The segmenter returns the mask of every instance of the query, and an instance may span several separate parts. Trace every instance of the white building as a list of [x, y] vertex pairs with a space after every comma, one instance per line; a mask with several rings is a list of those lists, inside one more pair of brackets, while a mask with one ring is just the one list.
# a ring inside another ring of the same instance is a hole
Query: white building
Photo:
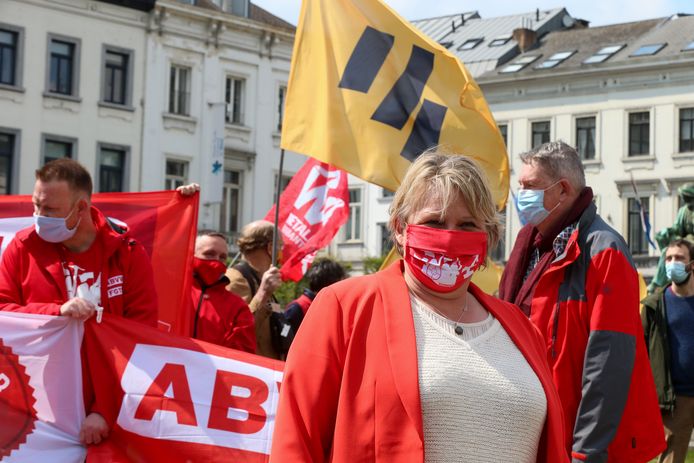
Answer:
[[[641, 224], [632, 177], [641, 203], [648, 212], [654, 232], [671, 225], [680, 204], [676, 189], [684, 183], [694, 179], [694, 39], [694, 16], [676, 16], [601, 27], [552, 32], [509, 63], [477, 78], [506, 140], [512, 163], [511, 188], [517, 191], [517, 173], [520, 168], [519, 154], [545, 141], [561, 139], [577, 147], [584, 160], [587, 184], [593, 188], [599, 213], [626, 239], [640, 271], [647, 277], [652, 276], [658, 253], [649, 247]], [[507, 215], [506, 256], [520, 227], [517, 215], [514, 211]]]
[[154, 0], [130, 2], [140, 9], [87, 0], [56, 1], [40, 0], [2, 0], [0, 8], [0, 193], [31, 193], [34, 182], [34, 171], [48, 159], [67, 156], [77, 160], [91, 170], [97, 191], [126, 191], [139, 189], [141, 173], [142, 106], [147, 23]]
[[[159, 0], [153, 12], [147, 39], [146, 99], [144, 113], [143, 158], [143, 176], [141, 185], [143, 190], [168, 189], [193, 181], [202, 183], [203, 193], [199, 224], [201, 228], [219, 229], [233, 236], [244, 223], [263, 217], [273, 204], [273, 180], [277, 176], [280, 154], [279, 144], [284, 95], [288, 79], [294, 34], [294, 27], [246, 1], [226, 2], [223, 7], [237, 14], [231, 14], [220, 9], [221, 2], [197, 1], [195, 6], [183, 1]], [[224, 118], [224, 197], [210, 198], [205, 196], [205, 181], [212, 142], [211, 129], [222, 114]], [[300, 167], [307, 158], [287, 152], [283, 176], [288, 180]]]
[[[155, 4], [154, 0], [1, 0], [0, 5], [0, 193], [31, 193], [36, 169], [49, 159], [68, 156], [85, 165], [93, 175], [96, 191], [143, 191], [169, 189], [187, 182], [203, 182], [203, 194], [211, 190], [205, 184], [214, 126], [221, 126], [224, 133], [223, 192], [216, 197], [205, 194], [201, 202], [200, 227], [219, 229], [232, 235], [246, 222], [263, 217], [273, 204], [273, 183], [279, 168], [280, 128], [294, 36], [294, 27], [245, 0], [160, 0]], [[284, 183], [299, 169], [306, 158], [292, 153], [286, 153]]]

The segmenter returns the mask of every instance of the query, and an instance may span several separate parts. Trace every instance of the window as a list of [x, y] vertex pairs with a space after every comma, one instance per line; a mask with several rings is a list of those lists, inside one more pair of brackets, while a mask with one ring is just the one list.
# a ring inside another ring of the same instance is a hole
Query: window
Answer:
[[232, 14], [244, 17], [249, 17], [249, 13], [250, 9], [249, 4], [249, 0], [231, 0], [231, 12]]
[[80, 40], [66, 37], [49, 35], [48, 54], [49, 52], [48, 63], [49, 74], [48, 72], [47, 93], [52, 94], [70, 96], [77, 96], [79, 85], [79, 56]]
[[520, 71], [522, 69], [539, 58], [542, 55], [527, 55], [529, 56], [524, 56], [518, 59], [512, 63], [506, 66], [499, 71], [501, 73], [512, 73]]
[[131, 105], [131, 100], [132, 59], [133, 51], [104, 46], [103, 68], [102, 101], [108, 103], [119, 105]]
[[559, 64], [567, 59], [575, 53], [575, 49], [574, 51], [568, 51], [556, 53], [551, 56], [546, 60], [536, 66], [535, 65], [535, 69], [547, 69], [555, 67]]
[[593, 55], [583, 61], [584, 64], [591, 64], [600, 63], [605, 61], [616, 53], [626, 45], [622, 44], [620, 45], [614, 45], [601, 48], [600, 50]]
[[230, 170], [224, 169], [224, 175], [223, 196], [222, 200], [220, 218], [220, 231], [227, 233], [233, 233], [239, 231], [240, 214], [241, 204], [242, 172], [235, 170]]
[[278, 123], [277, 127], [278, 131], [281, 131], [282, 127], [284, 112], [285, 100], [286, 98], [287, 86], [281, 85], [278, 92]]
[[679, 136], [679, 152], [690, 152], [694, 151], [694, 108], [682, 108], [679, 112], [680, 125]]
[[349, 188], [349, 216], [345, 226], [344, 241], [359, 241], [362, 237], [361, 227], [362, 219], [362, 190], [359, 188]]
[[506, 147], [508, 144], [508, 128], [507, 124], [501, 124], [497, 126], [499, 127], [498, 128], [502, 138], [505, 145]]
[[391, 198], [394, 196], [395, 192], [385, 188], [381, 188], [381, 197], [384, 198]]
[[578, 153], [581, 157], [582, 160], [595, 160], [595, 142], [596, 118], [592, 116], [590, 117], [586, 117], [576, 118], [576, 146]]
[[10, 133], [0, 132], [0, 194], [10, 194], [12, 190], [13, 171], [16, 140], [16, 134]]
[[491, 47], [495, 47], [502, 46], [509, 42], [511, 38], [511, 36], [502, 36], [494, 39], [490, 42], [488, 46]]
[[55, 136], [44, 136], [43, 141], [43, 160], [44, 164], [56, 159], [66, 158], [70, 158], [74, 159], [76, 154], [76, 140], [65, 137]]
[[[280, 187], [282, 193], [286, 189], [289, 183], [293, 177], [293, 175], [283, 173]], [[275, 173], [272, 187], [273, 191], [273, 200], [276, 190], [278, 177]]]
[[690, 43], [685, 46], [682, 50], [683, 51], [694, 51], [694, 41], [691, 41]]
[[20, 40], [20, 30], [10, 30], [0, 26], [0, 84], [11, 86], [19, 86], [18, 72], [19, 64]]
[[537, 122], [533, 122], [531, 126], [532, 138], [532, 148], [535, 148], [541, 145], [550, 141], [550, 121], [539, 121]]
[[188, 116], [190, 112], [189, 104], [190, 98], [190, 78], [191, 68], [175, 65], [171, 65], [170, 71], [169, 88], [169, 113]]
[[647, 56], [653, 55], [657, 54], [660, 50], [666, 46], [666, 44], [662, 43], [660, 44], [643, 45], [639, 48], [630, 55], [630, 57]]
[[391, 238], [391, 234], [386, 223], [379, 223], [378, 226], [380, 234], [380, 252], [381, 256], [385, 256], [390, 251], [394, 244]]
[[184, 185], [188, 183], [188, 161], [183, 161], [167, 159], [166, 162], [166, 167], [165, 184], [164, 189], [169, 190], [173, 190], [180, 186]]
[[629, 148], [628, 155], [631, 156], [648, 155], [650, 147], [650, 124], [649, 120], [650, 116], [650, 112], [638, 112], [629, 114]]
[[99, 160], [99, 177], [98, 192], [122, 192], [125, 188], [125, 169], [127, 148], [123, 147], [118, 147], [105, 145], [100, 147]]
[[474, 39], [469, 39], [467, 40], [456, 49], [460, 51], [475, 49], [473, 48], [477, 47], [483, 40], [483, 38], [472, 38]]
[[244, 99], [245, 79], [234, 77], [226, 77], [225, 96], [226, 108], [225, 121], [234, 124], [244, 124]]
[[642, 197], [638, 198], [628, 198], [628, 244], [632, 255], [639, 255], [648, 254], [648, 245], [646, 236], [641, 221], [641, 214], [639, 206], [639, 201], [644, 210], [645, 215], [649, 213], [649, 197]]

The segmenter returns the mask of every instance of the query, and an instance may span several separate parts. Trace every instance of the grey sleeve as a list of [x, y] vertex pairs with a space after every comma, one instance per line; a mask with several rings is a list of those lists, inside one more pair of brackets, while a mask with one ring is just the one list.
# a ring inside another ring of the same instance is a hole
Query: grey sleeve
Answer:
[[582, 386], [582, 398], [578, 408], [573, 438], [573, 452], [586, 456], [583, 463], [606, 463], [608, 459], [607, 449], [618, 429], [627, 400], [635, 360], [636, 340], [633, 335], [612, 331], [594, 331], [590, 333], [585, 355]]

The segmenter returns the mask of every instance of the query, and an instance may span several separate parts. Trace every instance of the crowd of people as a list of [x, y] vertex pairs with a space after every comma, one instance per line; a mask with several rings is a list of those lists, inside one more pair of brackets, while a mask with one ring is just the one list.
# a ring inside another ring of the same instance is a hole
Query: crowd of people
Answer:
[[[276, 296], [282, 279], [273, 259], [274, 224], [263, 220], [246, 224], [236, 242], [242, 259], [230, 265], [228, 237], [211, 229], [199, 232], [192, 250], [191, 338], [286, 361], [270, 461], [279, 462], [353, 461], [646, 463], [660, 454], [660, 462], [684, 462], [694, 420], [694, 243], [678, 236], [662, 250], [667, 283], [639, 303], [638, 273], [624, 239], [598, 215], [577, 151], [563, 142], [550, 142], [521, 155], [517, 209], [523, 224], [501, 278], [498, 298], [486, 294], [470, 281], [504, 233], [486, 179], [475, 160], [440, 148], [425, 152], [413, 162], [393, 198], [388, 229], [402, 258], [376, 274], [349, 278], [344, 267], [330, 258], [317, 259], [306, 274], [303, 294], [282, 308]], [[150, 260], [144, 247], [131, 236], [126, 225], [107, 218], [91, 204], [92, 182], [88, 171], [74, 160], [56, 159], [37, 170], [33, 196], [35, 225], [18, 233], [4, 252], [0, 266], [0, 310], [46, 314], [85, 320], [101, 311], [157, 326], [157, 299]], [[87, 414], [79, 434], [84, 445], [97, 444], [108, 437], [109, 427], [94, 401], [85, 404]], [[194, 184], [178, 188], [179, 194], [192, 195], [200, 188]]]

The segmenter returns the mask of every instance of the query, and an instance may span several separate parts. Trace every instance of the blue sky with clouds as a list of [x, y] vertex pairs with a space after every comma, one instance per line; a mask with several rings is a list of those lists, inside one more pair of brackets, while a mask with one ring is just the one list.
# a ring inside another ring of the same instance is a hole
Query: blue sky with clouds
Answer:
[[[406, 19], [418, 19], [477, 10], [483, 18], [534, 11], [538, 8], [545, 9], [564, 6], [572, 16], [587, 20], [594, 26], [640, 20], [668, 16], [678, 12], [694, 14], [694, 0], [566, 0], [562, 2], [558, 0], [494, 0], [488, 1], [444, 0], [384, 0]], [[301, 0], [251, 0], [256, 4], [293, 24], [297, 24]]]

